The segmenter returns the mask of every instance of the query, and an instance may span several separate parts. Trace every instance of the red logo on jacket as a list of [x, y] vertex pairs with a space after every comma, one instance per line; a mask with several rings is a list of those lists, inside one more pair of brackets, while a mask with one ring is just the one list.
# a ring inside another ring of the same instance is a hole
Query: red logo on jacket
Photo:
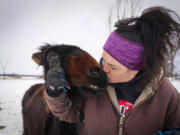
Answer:
[[122, 114], [126, 114], [126, 113], [130, 111], [128, 110], [131, 110], [133, 106], [134, 105], [126, 100], [118, 100], [119, 107], [121, 115]]

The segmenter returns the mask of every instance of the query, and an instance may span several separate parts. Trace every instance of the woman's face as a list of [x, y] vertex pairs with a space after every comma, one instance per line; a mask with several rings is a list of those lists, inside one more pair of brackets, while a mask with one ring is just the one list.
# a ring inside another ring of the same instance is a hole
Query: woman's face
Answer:
[[104, 50], [102, 56], [103, 60], [102, 58], [102, 63], [103, 69], [107, 76], [109, 84], [110, 83], [120, 83], [127, 82], [133, 79], [138, 72], [137, 70], [131, 70], [129, 69], [125, 66], [119, 62], [110, 55], [105, 51]]

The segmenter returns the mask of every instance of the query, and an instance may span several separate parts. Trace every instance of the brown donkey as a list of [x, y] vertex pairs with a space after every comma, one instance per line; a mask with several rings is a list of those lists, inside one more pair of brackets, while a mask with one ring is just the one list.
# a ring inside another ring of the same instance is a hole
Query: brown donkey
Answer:
[[[38, 64], [43, 66], [44, 70], [44, 77], [45, 83], [33, 85], [31, 88], [27, 90], [22, 101], [23, 125], [24, 130], [23, 133], [25, 135], [78, 135], [78, 123], [74, 124], [68, 123], [60, 120], [51, 113], [44, 98], [45, 86], [46, 81], [46, 77], [48, 70], [54, 67], [55, 65], [60, 63], [64, 70], [66, 74], [66, 80], [71, 83], [71, 88], [68, 92], [69, 98], [74, 102], [82, 101], [82, 100], [86, 101], [87, 98], [95, 95], [105, 91], [106, 87], [106, 79], [101, 71], [100, 66], [96, 60], [85, 51], [75, 46], [67, 45], [52, 45], [48, 44], [41, 47], [39, 52], [33, 54], [32, 59]], [[57, 59], [52, 59], [56, 57]]]

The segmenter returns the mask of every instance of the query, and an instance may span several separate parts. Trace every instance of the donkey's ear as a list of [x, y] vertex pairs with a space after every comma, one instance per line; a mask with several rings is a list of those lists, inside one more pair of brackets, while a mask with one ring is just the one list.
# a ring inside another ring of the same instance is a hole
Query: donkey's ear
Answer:
[[32, 58], [38, 65], [43, 65], [43, 56], [42, 58], [43, 52], [36, 52], [38, 53], [33, 53]]
[[44, 65], [43, 58], [43, 54], [50, 46], [50, 44], [46, 43], [48, 44], [43, 45], [39, 47], [39, 52], [35, 53], [33, 53], [32, 58], [38, 65]]

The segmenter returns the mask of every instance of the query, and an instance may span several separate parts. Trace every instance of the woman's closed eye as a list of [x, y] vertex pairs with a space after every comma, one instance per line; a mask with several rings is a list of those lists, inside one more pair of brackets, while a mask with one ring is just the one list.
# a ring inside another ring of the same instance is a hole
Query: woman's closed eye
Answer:
[[102, 57], [102, 66], [108, 65], [111, 70], [117, 70], [120, 69], [116, 66], [105, 62], [105, 61]]
[[113, 70], [117, 70], [117, 68], [113, 66], [111, 66], [109, 67]]

